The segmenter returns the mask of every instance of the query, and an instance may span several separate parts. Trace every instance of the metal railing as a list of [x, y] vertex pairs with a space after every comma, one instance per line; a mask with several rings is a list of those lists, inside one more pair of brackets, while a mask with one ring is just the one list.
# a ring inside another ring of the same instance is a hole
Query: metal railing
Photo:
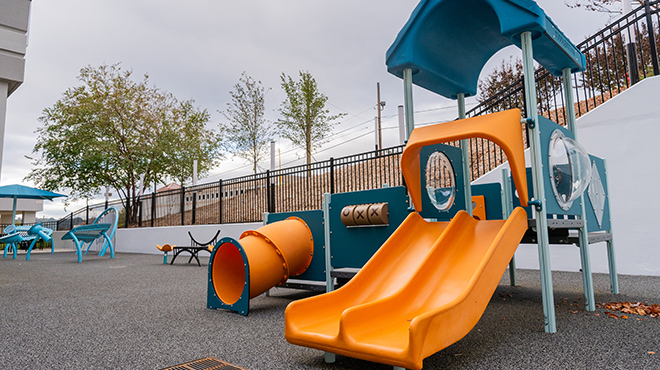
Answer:
[[224, 180], [206, 184], [143, 195], [138, 202], [137, 222], [128, 223], [123, 205], [120, 200], [87, 206], [71, 213], [57, 222], [56, 230], [68, 230], [76, 226], [91, 223], [108, 206], [115, 206], [119, 212], [119, 227], [151, 227], [202, 224], [254, 222], [262, 221], [264, 212], [280, 212], [317, 209], [321, 207], [323, 193], [344, 192], [378, 188], [384, 185], [396, 186], [404, 184], [399, 164], [404, 145], [391, 148], [317, 162], [309, 164]]
[[[393, 186], [404, 185], [400, 167], [400, 159], [404, 146], [395, 147], [322, 161], [310, 164], [229, 179], [201, 185], [140, 196], [137, 222], [129, 223], [121, 201], [109, 202], [119, 210], [119, 227], [150, 227], [201, 224], [255, 222], [261, 221], [264, 212], [286, 212], [321, 208], [322, 193], [335, 193], [379, 188], [386, 184]], [[659, 24], [658, 0], [647, 2], [576, 46], [587, 56], [587, 70], [573, 74], [577, 117], [581, 116], [624, 90], [637, 80], [658, 74]], [[546, 69], [540, 68], [535, 71], [538, 106], [540, 114], [560, 124], [565, 124], [566, 120], [561, 79], [553, 76]], [[469, 148], [473, 181], [507, 161], [506, 156], [500, 147], [485, 139], [470, 139]], [[519, 107], [525, 117], [523, 82], [522, 78], [466, 112], [468, 117]], [[75, 211], [57, 222], [57, 229], [62, 230], [92, 222], [107, 204], [98, 204]], [[636, 41], [636, 58], [631, 58], [635, 64], [630, 69], [623, 38]], [[636, 73], [631, 82], [628, 70]], [[458, 146], [457, 141], [448, 144]]]

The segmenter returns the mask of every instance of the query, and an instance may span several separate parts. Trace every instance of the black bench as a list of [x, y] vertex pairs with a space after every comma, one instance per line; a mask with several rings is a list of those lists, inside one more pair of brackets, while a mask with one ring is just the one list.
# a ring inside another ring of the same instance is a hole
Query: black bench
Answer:
[[206, 251], [211, 253], [212, 249], [207, 248], [210, 246], [214, 246], [217, 242], [217, 239], [221, 231], [222, 230], [218, 230], [213, 238], [209, 241], [205, 243], [197, 241], [192, 235], [189, 230], [188, 233], [191, 240], [190, 246], [173, 246], [173, 256], [172, 260], [169, 264], [173, 264], [177, 256], [181, 253], [185, 252], [191, 254], [188, 263], [190, 263], [194, 257], [198, 264], [201, 268], [201, 264], [198, 258], [199, 251]]

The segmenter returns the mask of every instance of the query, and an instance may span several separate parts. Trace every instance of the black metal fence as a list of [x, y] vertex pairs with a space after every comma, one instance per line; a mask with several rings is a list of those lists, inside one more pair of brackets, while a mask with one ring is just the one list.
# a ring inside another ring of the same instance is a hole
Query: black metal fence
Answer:
[[[403, 146], [396, 147], [328, 160], [315, 163], [229, 179], [206, 184], [149, 194], [140, 197], [137, 222], [127, 224], [123, 204], [118, 200], [109, 202], [107, 206], [115, 206], [119, 212], [119, 227], [150, 227], [184, 225], [226, 223], [257, 222], [262, 220], [264, 212], [283, 212], [321, 208], [323, 193], [345, 192], [377, 188], [387, 184], [391, 186], [403, 185], [403, 180], [399, 164]], [[90, 223], [107, 207], [104, 203], [85, 207], [71, 213], [57, 222], [57, 230], [66, 230], [79, 225]]]
[[[379, 188], [386, 184], [396, 186], [404, 184], [400, 168], [400, 158], [404, 146], [390, 148], [273, 171], [223, 180], [207, 184], [145, 195], [140, 198], [137, 221], [129, 225], [122, 203], [116, 200], [108, 204], [118, 208], [121, 227], [146, 227], [203, 224], [253, 222], [261, 221], [264, 212], [283, 212], [321, 208], [322, 194]], [[644, 5], [623, 16], [593, 36], [578, 44], [578, 48], [587, 56], [587, 70], [573, 75], [575, 90], [575, 110], [578, 118], [621, 92], [640, 79], [659, 74], [658, 61], [660, 15], [658, 9], [659, 1], [647, 1]], [[565, 125], [566, 117], [561, 80], [542, 68], [535, 70], [539, 114]], [[507, 160], [503, 151], [495, 144], [485, 139], [470, 139], [469, 144], [472, 180], [482, 176]], [[523, 78], [466, 112], [468, 117], [519, 107], [525, 117]], [[91, 223], [107, 204], [98, 204], [75, 211], [57, 222], [57, 229], [64, 230], [82, 224]], [[623, 39], [635, 41], [635, 49], [626, 47]], [[625, 56], [629, 48], [632, 52], [632, 59]], [[449, 145], [459, 145], [454, 141]]]

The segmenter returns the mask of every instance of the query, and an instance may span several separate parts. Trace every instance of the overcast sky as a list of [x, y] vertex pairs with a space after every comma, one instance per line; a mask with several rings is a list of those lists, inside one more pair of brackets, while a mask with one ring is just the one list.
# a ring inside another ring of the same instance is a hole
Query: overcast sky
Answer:
[[[211, 113], [211, 127], [215, 128], [225, 118], [217, 111], [226, 109], [230, 90], [244, 71], [271, 89], [266, 96], [267, 119], [274, 122], [278, 117], [277, 110], [284, 96], [279, 85], [281, 72], [297, 77], [298, 70], [311, 71], [320, 88], [329, 98], [331, 113], [347, 113], [330, 142], [314, 157], [320, 160], [374, 149], [373, 121], [376, 101], [376, 81], [381, 83], [381, 97], [387, 104], [383, 112], [383, 139], [385, 147], [398, 144], [396, 109], [403, 101], [402, 81], [386, 72], [385, 53], [417, 4], [418, 0], [244, 0], [240, 1], [212, 0], [173, 1], [169, 0], [33, 0], [32, 4], [29, 42], [26, 58], [25, 83], [9, 97], [1, 179], [2, 184], [22, 183], [32, 166], [26, 155], [31, 156], [42, 110], [53, 105], [67, 88], [78, 85], [77, 77], [82, 67], [118, 63], [134, 71], [137, 77], [148, 72], [152, 84], [173, 94], [180, 99], [194, 99], [198, 105]], [[567, 8], [561, 0], [538, 0], [539, 4], [567, 36], [577, 43], [607, 24], [607, 16]], [[417, 88], [414, 93], [417, 123], [453, 119], [456, 114], [455, 103]], [[237, 160], [225, 160], [201, 183], [250, 173], [250, 166]], [[282, 165], [297, 164], [303, 153], [295, 150], [284, 140], [278, 140]], [[65, 213], [62, 201], [45, 202], [43, 215], [60, 216]], [[485, 73], [509, 54], [519, 55], [518, 49], [509, 49], [495, 55], [484, 69]], [[82, 202], [68, 207], [67, 211], [76, 210]], [[103, 201], [100, 195], [91, 203]]]

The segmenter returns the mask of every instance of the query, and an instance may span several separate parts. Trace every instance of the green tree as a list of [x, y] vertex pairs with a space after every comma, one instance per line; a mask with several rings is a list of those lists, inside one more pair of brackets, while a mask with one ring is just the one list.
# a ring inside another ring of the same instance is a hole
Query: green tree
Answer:
[[[478, 86], [479, 94], [476, 99], [480, 103], [484, 103], [489, 104], [489, 111], [492, 112], [515, 108], [521, 108], [525, 106], [523, 91], [523, 64], [521, 59], [511, 57], [507, 60], [502, 60], [500, 65], [484, 78], [478, 81]], [[561, 78], [556, 78], [548, 73], [546, 76], [546, 70], [542, 69], [535, 71], [535, 78], [537, 89], [537, 104], [540, 111], [545, 111], [549, 108], [546, 102], [554, 96], [555, 96], [561, 87]]]
[[313, 151], [317, 149], [327, 140], [335, 120], [345, 115], [344, 114], [330, 115], [330, 111], [325, 107], [328, 97], [321, 93], [313, 76], [308, 71], [299, 71], [299, 81], [294, 80], [282, 72], [281, 77], [281, 86], [286, 94], [285, 100], [281, 103], [279, 111], [282, 117], [276, 122], [280, 136], [287, 138], [296, 146], [305, 150], [307, 163], [311, 163]]
[[[564, 2], [568, 7], [575, 8], [583, 8], [590, 11], [594, 11], [599, 12], [613, 14], [622, 14], [622, 0], [565, 0]], [[635, 7], [635, 6], [644, 5], [644, 0], [632, 0], [632, 6]], [[657, 9], [658, 5], [656, 4], [651, 6]]]
[[49, 190], [70, 189], [72, 200], [92, 196], [108, 185], [114, 188], [121, 199], [129, 215], [129, 222], [135, 221], [137, 213], [137, 196], [146, 186], [138, 190], [140, 175], [145, 174], [145, 184], [153, 183], [156, 179], [171, 178], [182, 181], [190, 175], [193, 158], [198, 159], [200, 172], [204, 173], [220, 159], [219, 142], [212, 130], [205, 127], [209, 119], [208, 111], [194, 107], [194, 101], [179, 101], [171, 94], [149, 85], [147, 75], [140, 81], [133, 81], [131, 70], [123, 70], [119, 64], [82, 68], [78, 77], [81, 85], [67, 89], [53, 106], [45, 109], [39, 121], [44, 125], [37, 129], [38, 139], [32, 152], [40, 154], [33, 161], [33, 169], [26, 178]]
[[233, 90], [229, 92], [231, 96], [231, 102], [227, 103], [227, 110], [222, 112], [229, 122], [223, 126], [226, 142], [225, 147], [237, 156], [250, 162], [253, 168], [253, 173], [257, 173], [258, 163], [265, 159], [268, 154], [268, 143], [273, 137], [273, 131], [265, 117], [265, 94], [267, 90], [262, 86], [261, 81], [256, 81], [243, 72], [238, 83], [234, 85]]

